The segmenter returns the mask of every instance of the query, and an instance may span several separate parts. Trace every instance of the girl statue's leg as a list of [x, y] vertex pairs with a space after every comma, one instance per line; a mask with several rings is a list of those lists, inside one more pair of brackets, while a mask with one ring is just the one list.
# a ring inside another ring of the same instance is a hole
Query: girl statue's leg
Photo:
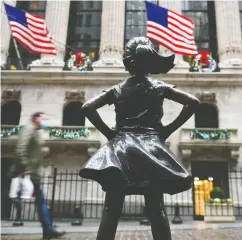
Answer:
[[153, 238], [155, 240], [171, 240], [171, 233], [168, 219], [164, 205], [164, 203], [163, 194], [157, 193], [156, 191], [152, 191], [145, 195], [145, 205], [147, 212], [147, 214], [149, 218], [151, 223], [151, 227]]
[[125, 195], [121, 189], [117, 188], [116, 190], [111, 189], [106, 192], [105, 204], [101, 221], [97, 236], [97, 240], [114, 240], [116, 232], [119, 219], [122, 213], [122, 211]]

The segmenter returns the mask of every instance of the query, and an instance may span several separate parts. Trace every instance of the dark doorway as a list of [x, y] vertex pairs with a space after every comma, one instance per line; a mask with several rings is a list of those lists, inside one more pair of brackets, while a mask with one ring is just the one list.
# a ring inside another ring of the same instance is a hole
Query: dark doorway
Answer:
[[4, 220], [8, 220], [10, 217], [12, 201], [11, 200], [9, 197], [9, 193], [11, 180], [9, 173], [10, 167], [12, 163], [12, 159], [10, 158], [1, 158], [1, 219]]
[[63, 121], [62, 125], [65, 126], [84, 126], [85, 124], [85, 116], [82, 112], [81, 108], [83, 104], [77, 101], [74, 101], [69, 103], [64, 107], [63, 114]]
[[225, 193], [225, 197], [229, 199], [229, 192], [228, 169], [228, 162], [221, 162], [199, 161], [193, 161], [191, 165], [192, 169], [192, 175], [194, 179], [193, 192], [194, 216], [194, 220], [203, 220], [204, 216], [204, 201], [209, 200], [210, 198], [210, 194], [211, 190], [215, 187], [219, 187], [223, 189]]
[[17, 101], [9, 101], [7, 102], [2, 104], [1, 109], [1, 124], [4, 125], [19, 125], [20, 118], [21, 112], [21, 104]]
[[198, 128], [218, 128], [219, 126], [218, 115], [218, 111], [216, 106], [212, 104], [207, 103], [203, 103], [199, 105], [195, 114], [195, 127]]

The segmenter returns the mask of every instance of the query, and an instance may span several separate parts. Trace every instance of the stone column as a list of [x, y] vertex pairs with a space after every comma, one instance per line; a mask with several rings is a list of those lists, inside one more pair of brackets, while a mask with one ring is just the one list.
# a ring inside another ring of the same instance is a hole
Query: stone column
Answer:
[[33, 61], [30, 66], [32, 71], [62, 71], [64, 66], [65, 48], [67, 38], [68, 24], [69, 20], [70, 0], [52, 1], [47, 1], [45, 18], [46, 20], [47, 26], [57, 50], [57, 55], [55, 56], [42, 54], [40, 60]]
[[[159, 5], [166, 8], [174, 11], [178, 13], [181, 13], [182, 9], [181, 10], [182, 1], [174, 0], [160, 0], [159, 3]], [[188, 63], [183, 60], [183, 56], [181, 55], [176, 54], [175, 61], [176, 66], [169, 72], [188, 72], [189, 68], [189, 63]], [[160, 44], [159, 53], [165, 56], [168, 56], [174, 54], [174, 53], [161, 45]]]
[[217, 28], [218, 50], [220, 63], [219, 66], [222, 72], [228, 72], [241, 71], [242, 67], [242, 43], [240, 19], [239, 6], [238, 0], [228, 1], [223, 0], [219, 1], [215, 1], [215, 7]]
[[[4, 4], [2, 1], [1, 6], [1, 28], [1, 67], [5, 65], [8, 55], [9, 46], [10, 42], [11, 35], [11, 31], [5, 9]], [[5, 0], [5, 3], [15, 7], [16, 5], [16, 0]]]
[[122, 60], [124, 40], [125, 22], [125, 0], [120, 0], [116, 1], [103, 1], [102, 12], [101, 34], [100, 53], [100, 59], [93, 64], [94, 70], [107, 71], [109, 67], [109, 69], [113, 69], [117, 70], [117, 68], [124, 69]]

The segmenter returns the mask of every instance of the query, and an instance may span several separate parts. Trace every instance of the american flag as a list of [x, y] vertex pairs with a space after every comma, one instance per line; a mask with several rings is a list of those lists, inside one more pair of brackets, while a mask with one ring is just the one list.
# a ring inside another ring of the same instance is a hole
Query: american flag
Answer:
[[184, 16], [173, 11], [167, 9], [146, 1], [147, 19], [147, 37], [152, 40], [162, 45], [175, 53], [183, 55], [197, 55], [198, 53], [197, 48], [193, 34], [194, 26], [193, 21], [185, 16]]
[[5, 8], [7, 16], [9, 21], [12, 34], [13, 38], [20, 43], [30, 51], [36, 54], [45, 54], [56, 55], [56, 49], [53, 43], [46, 25], [45, 19], [41, 16], [32, 15], [26, 12], [12, 6], [5, 4]]

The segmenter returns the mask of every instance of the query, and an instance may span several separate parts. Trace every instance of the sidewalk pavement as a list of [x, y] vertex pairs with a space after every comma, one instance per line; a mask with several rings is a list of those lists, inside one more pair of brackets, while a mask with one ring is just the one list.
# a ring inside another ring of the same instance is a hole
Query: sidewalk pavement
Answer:
[[[171, 231], [190, 230], [199, 230], [214, 229], [212, 230], [221, 229], [231, 229], [229, 230], [238, 229], [242, 229], [242, 221], [238, 221], [234, 223], [207, 223], [200, 221], [185, 221], [181, 224], [176, 225], [171, 223]], [[12, 221], [1, 221], [1, 235], [16, 235], [41, 234], [42, 230], [39, 222], [34, 222], [28, 221], [24, 222], [24, 226], [20, 227], [12, 227]], [[99, 224], [99, 220], [84, 220], [82, 226], [71, 226], [71, 222], [54, 222], [54, 225], [61, 229], [66, 231], [68, 233], [96, 233], [98, 229]], [[139, 225], [139, 222], [129, 221], [120, 221], [118, 227], [118, 232], [143, 232], [150, 231], [150, 226]]]

